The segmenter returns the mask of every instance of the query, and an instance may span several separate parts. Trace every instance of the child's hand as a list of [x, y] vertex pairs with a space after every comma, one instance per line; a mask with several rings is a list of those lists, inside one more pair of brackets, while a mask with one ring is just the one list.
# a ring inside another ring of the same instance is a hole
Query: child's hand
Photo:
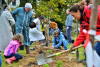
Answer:
[[54, 46], [50, 47], [53, 49], [54, 49]]

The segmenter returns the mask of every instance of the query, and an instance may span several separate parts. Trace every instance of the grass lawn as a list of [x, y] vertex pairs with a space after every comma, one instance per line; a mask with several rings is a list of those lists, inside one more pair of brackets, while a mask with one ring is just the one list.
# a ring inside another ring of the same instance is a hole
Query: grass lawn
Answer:
[[[5, 64], [5, 59], [3, 54], [5, 53], [3, 51], [1, 57], [2, 55], [2, 66], [0, 67], [14, 67], [19, 66], [19, 63], [17, 62], [13, 62], [13, 65], [11, 66], [6, 63]], [[84, 53], [84, 48], [82, 47], [83, 48], [79, 48], [79, 59], [81, 60], [85, 58]], [[27, 54], [26, 53], [25, 49], [21, 51], [19, 49], [19, 54], [23, 55]], [[73, 35], [72, 38], [73, 39], [75, 40], [76, 38], [76, 33], [71, 34]], [[68, 49], [73, 45], [71, 44], [67, 46], [68, 48]], [[72, 54], [73, 57], [76, 57], [76, 54]], [[19, 59], [19, 61], [20, 61], [20, 60]]]

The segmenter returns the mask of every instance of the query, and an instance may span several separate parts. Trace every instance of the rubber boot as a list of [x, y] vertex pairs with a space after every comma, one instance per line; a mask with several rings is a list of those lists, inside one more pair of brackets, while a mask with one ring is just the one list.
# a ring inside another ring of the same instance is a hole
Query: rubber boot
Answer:
[[11, 62], [16, 60], [15, 56], [12, 57], [5, 60], [5, 62], [8, 62], [6, 63], [11, 64]]
[[26, 46], [26, 54], [30, 54], [30, 50], [28, 46]]
[[9, 64], [11, 64], [11, 60], [9, 58], [4, 61], [7, 62]]

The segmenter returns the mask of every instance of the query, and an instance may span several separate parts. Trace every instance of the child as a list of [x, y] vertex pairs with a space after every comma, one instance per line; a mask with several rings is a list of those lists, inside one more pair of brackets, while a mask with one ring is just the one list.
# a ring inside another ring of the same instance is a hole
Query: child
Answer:
[[7, 47], [6, 49], [5, 47], [4, 56], [6, 58], [5, 62], [8, 62], [6, 63], [11, 64], [12, 61], [18, 60], [23, 58], [23, 56], [17, 53], [16, 52], [19, 47], [23, 42], [23, 36], [20, 34], [16, 34], [12, 39], [12, 40]]
[[29, 27], [30, 25], [29, 35], [30, 41], [34, 41], [41, 40], [45, 38], [41, 31], [38, 30], [36, 25], [37, 24], [33, 22], [31, 23], [30, 23]]
[[67, 41], [62, 33], [63, 32], [57, 31], [59, 30], [54, 30], [53, 35], [53, 44], [51, 48], [60, 48], [60, 46], [64, 46], [64, 49], [67, 50], [68, 41]]

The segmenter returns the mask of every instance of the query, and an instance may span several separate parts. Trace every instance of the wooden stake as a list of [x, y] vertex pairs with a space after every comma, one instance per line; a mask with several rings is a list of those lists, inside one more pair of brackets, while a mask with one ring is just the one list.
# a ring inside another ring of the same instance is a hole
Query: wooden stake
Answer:
[[[98, 13], [98, 8], [99, 0], [93, 0], [92, 3], [92, 10], [90, 22], [90, 30], [96, 30], [97, 19]], [[94, 50], [94, 35], [90, 35], [90, 39], [89, 37], [91, 44], [92, 42], [92, 47]]]

